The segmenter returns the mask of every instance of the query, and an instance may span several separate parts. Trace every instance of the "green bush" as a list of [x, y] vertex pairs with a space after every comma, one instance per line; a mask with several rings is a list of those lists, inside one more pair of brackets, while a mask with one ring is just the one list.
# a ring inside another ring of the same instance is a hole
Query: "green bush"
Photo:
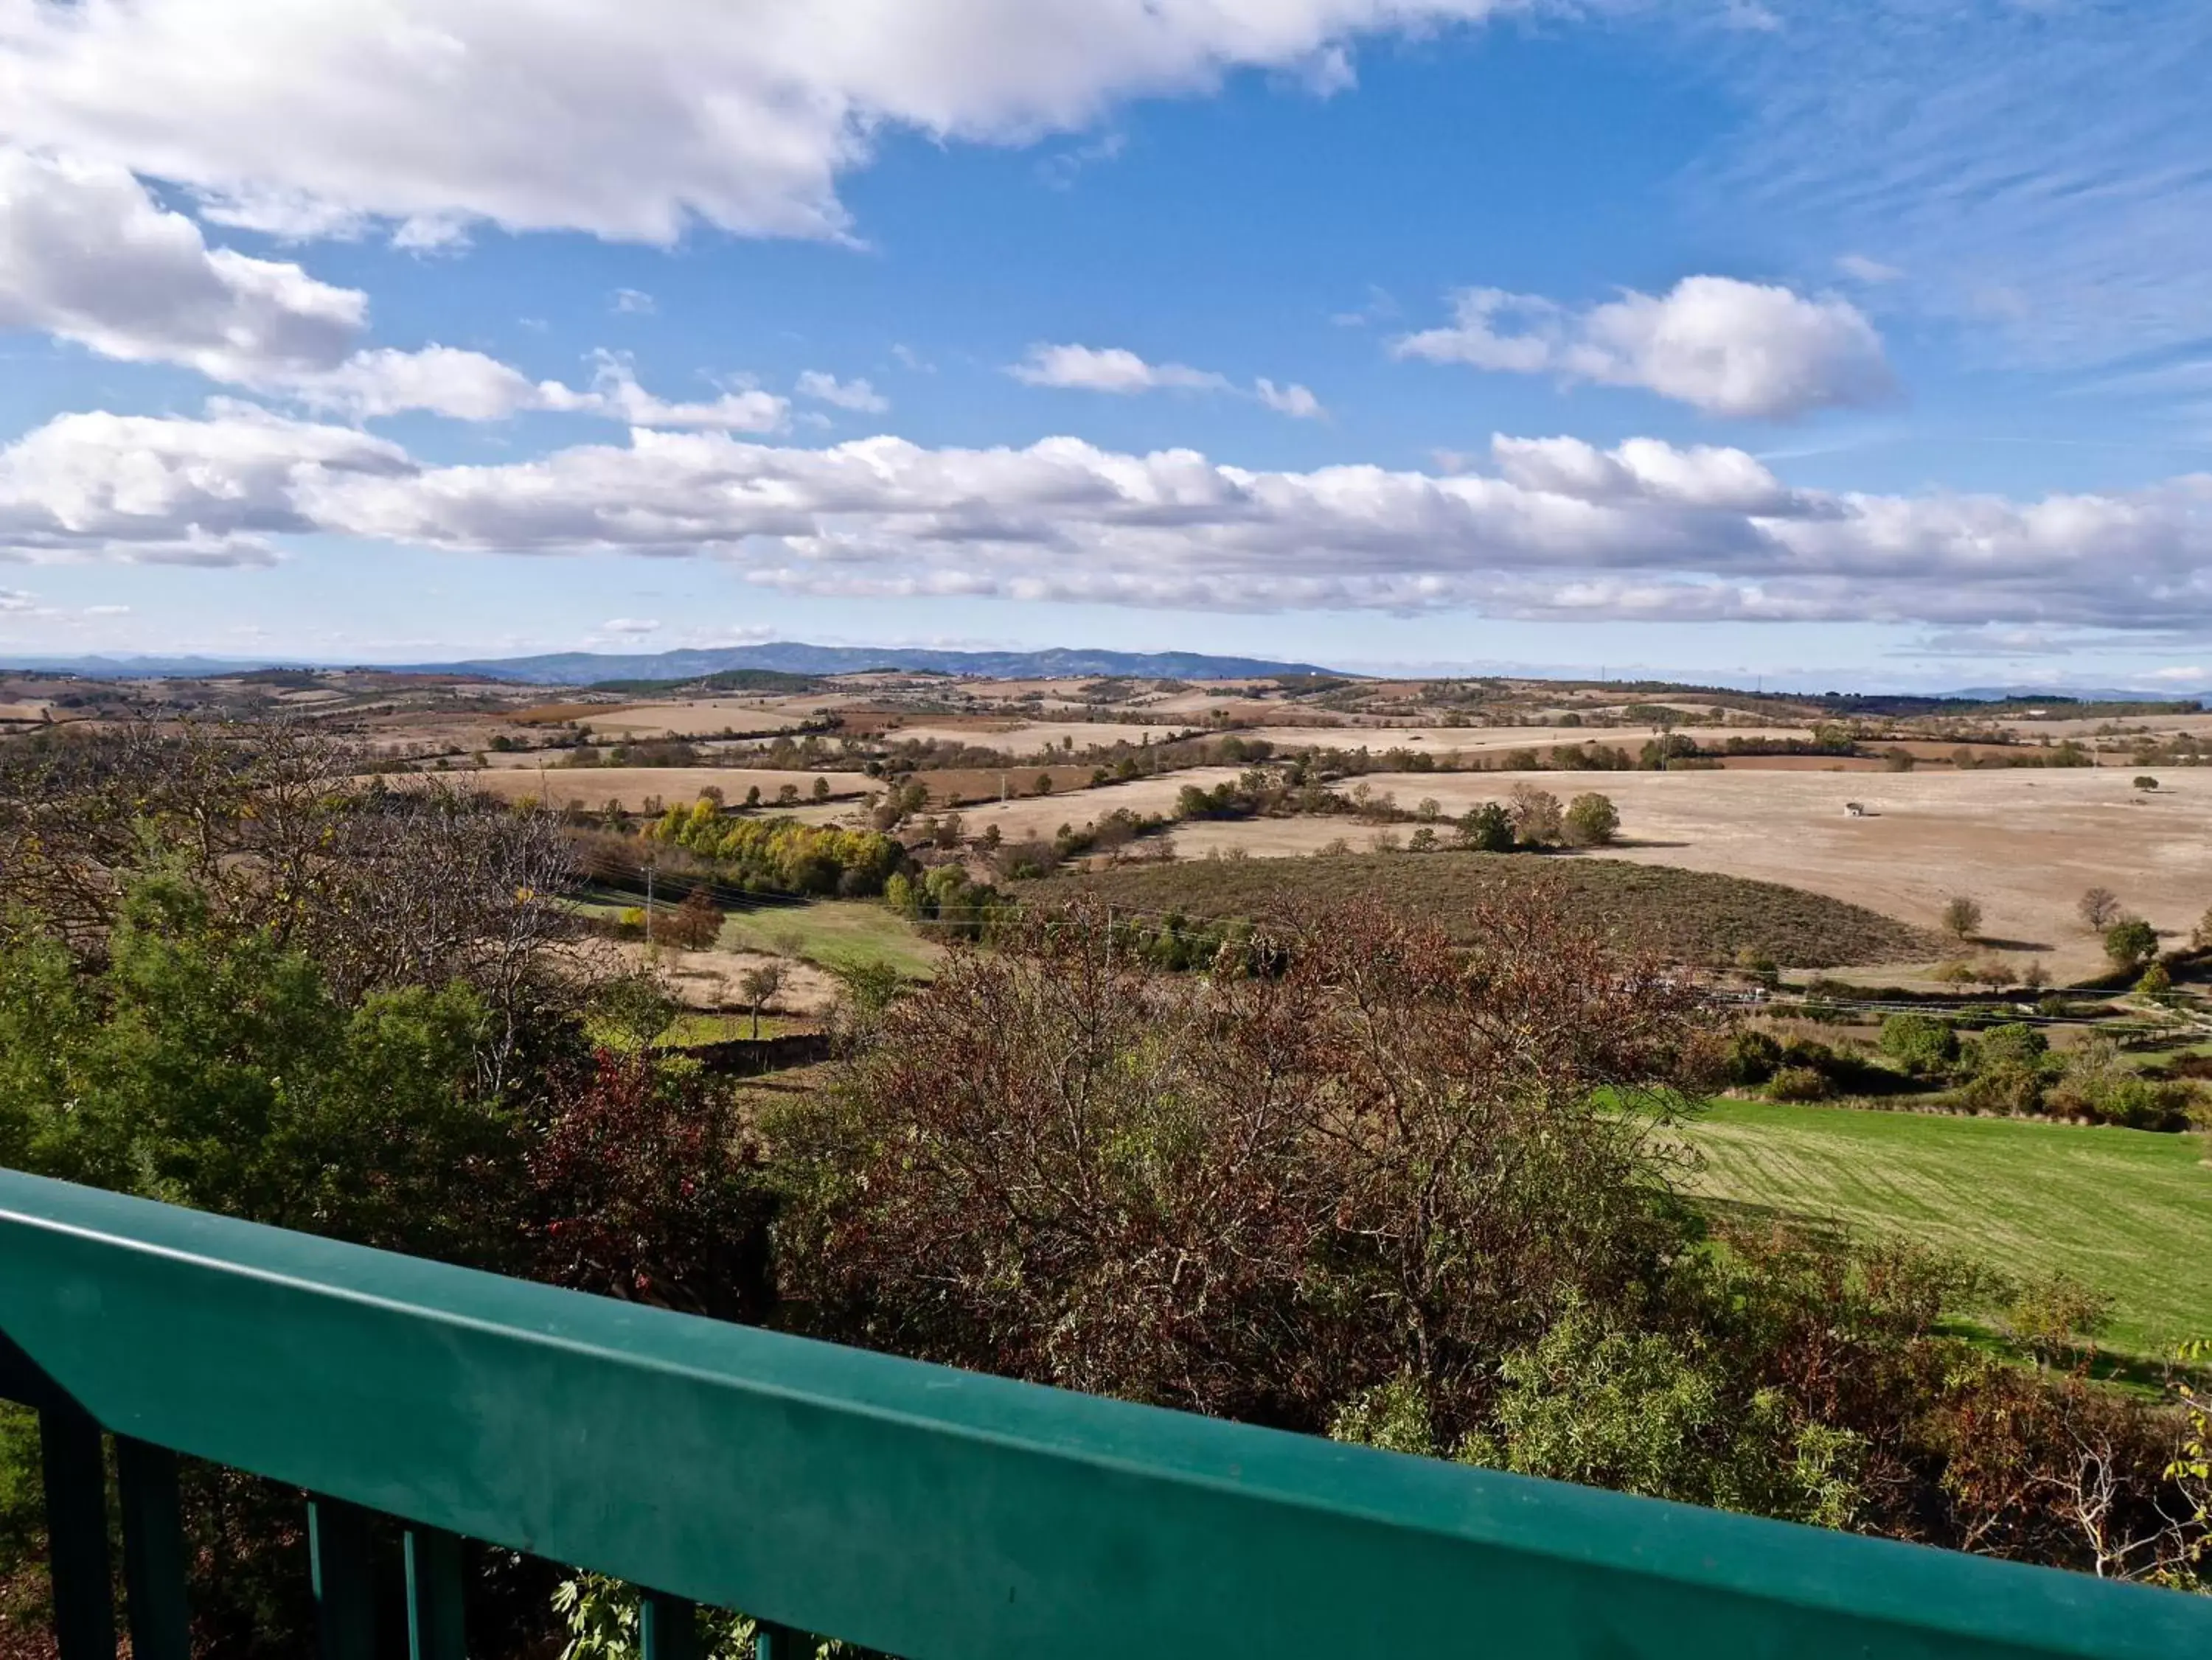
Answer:
[[1756, 1087], [1771, 1079], [1781, 1063], [1782, 1047], [1769, 1033], [1745, 1027], [1730, 1035], [1723, 1062], [1723, 1071], [1729, 1083], [1741, 1087]]
[[1981, 1035], [1975, 1046], [1977, 1071], [2014, 1067], [2038, 1068], [2049, 1052], [2048, 1040], [2040, 1030], [2024, 1022], [2012, 1022], [1993, 1027]]
[[1881, 1027], [1880, 1046], [1882, 1051], [1917, 1075], [1925, 1075], [1946, 1069], [1959, 1055], [1958, 1034], [1948, 1023], [1931, 1016], [1912, 1014], [1889, 1015]]
[[2138, 970], [2155, 956], [2158, 948], [2157, 936], [2151, 924], [2139, 918], [2127, 918], [2106, 930], [2103, 942], [2106, 954], [2116, 968], [2126, 972]]
[[1766, 1085], [1766, 1094], [1769, 1100], [1784, 1102], [1814, 1102], [1829, 1099], [1833, 1092], [1830, 1080], [1823, 1072], [1811, 1066], [1795, 1065], [1782, 1067], [1775, 1072]]

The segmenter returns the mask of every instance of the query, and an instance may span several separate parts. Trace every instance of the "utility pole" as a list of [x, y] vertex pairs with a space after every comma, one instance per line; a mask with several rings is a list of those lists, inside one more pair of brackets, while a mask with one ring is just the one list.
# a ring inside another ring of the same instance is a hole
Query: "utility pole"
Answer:
[[656, 860], [649, 854], [645, 863], [647, 884], [646, 924], [645, 930], [647, 942], [649, 947], [653, 940], [653, 920]]

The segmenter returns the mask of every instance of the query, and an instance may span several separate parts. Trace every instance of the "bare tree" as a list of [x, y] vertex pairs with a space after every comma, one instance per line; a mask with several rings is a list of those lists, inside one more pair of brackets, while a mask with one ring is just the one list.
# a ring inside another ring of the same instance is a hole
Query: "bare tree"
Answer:
[[2113, 891], [2102, 886], [2093, 886], [2085, 892], [2077, 902], [2076, 912], [2083, 926], [2089, 930], [2101, 934], [2120, 920], [2124, 913], [2120, 900]]

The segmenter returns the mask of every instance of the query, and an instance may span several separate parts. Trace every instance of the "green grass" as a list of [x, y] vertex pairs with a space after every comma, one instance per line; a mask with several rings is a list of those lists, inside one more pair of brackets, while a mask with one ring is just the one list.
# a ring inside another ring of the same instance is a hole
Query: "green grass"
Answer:
[[882, 903], [866, 900], [825, 900], [805, 905], [768, 908], [732, 915], [720, 940], [725, 948], [769, 952], [823, 964], [843, 961], [884, 962], [908, 977], [928, 978], [942, 950], [919, 936], [906, 919]]
[[1814, 968], [1924, 959], [1939, 947], [1928, 933], [1870, 910], [1783, 885], [1591, 856], [1500, 855], [1440, 852], [1191, 861], [1068, 875], [1021, 887], [1024, 900], [1049, 903], [1086, 893], [1136, 912], [1297, 920], [1328, 903], [1370, 898], [1431, 919], [1462, 938], [1470, 937], [1474, 905], [1539, 881], [1555, 885], [1569, 913], [1687, 962], [1727, 962], [1744, 946], [1760, 950], [1787, 966]]
[[2184, 1338], [2212, 1336], [2212, 1174], [2203, 1137], [2071, 1125], [1729, 1100], [1718, 1102], [1686, 1132], [1707, 1161], [1698, 1189], [1728, 1209], [1758, 1215], [1846, 1223], [1860, 1230], [1899, 1232], [1975, 1258], [2015, 1277], [2063, 1271], [2115, 1300], [2106, 1346], [2152, 1358], [2166, 1357]]

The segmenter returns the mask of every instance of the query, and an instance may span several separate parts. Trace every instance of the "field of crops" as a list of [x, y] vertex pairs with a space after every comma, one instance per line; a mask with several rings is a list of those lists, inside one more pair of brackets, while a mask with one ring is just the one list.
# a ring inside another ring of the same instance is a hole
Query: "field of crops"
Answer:
[[2160, 1358], [2188, 1336], [2212, 1336], [2212, 1170], [2203, 1137], [2039, 1123], [1723, 1100], [1688, 1132], [1706, 1160], [1698, 1189], [1708, 1197], [1746, 1214], [1838, 1221], [1866, 1230], [1894, 1230], [1980, 1259], [2014, 1276], [2062, 1271], [2115, 1300], [2108, 1347]]
[[1189, 861], [1070, 875], [1024, 887], [1019, 897], [1037, 903], [1090, 894], [1135, 912], [1298, 920], [1332, 903], [1370, 898], [1395, 906], [1465, 935], [1474, 904], [1519, 885], [1553, 883], [1570, 913], [1688, 962], [1726, 962], [1747, 946], [1792, 967], [1822, 968], [1935, 956], [1942, 948], [1934, 936], [1879, 912], [1791, 888], [1711, 873], [1584, 857], [1435, 852]]

